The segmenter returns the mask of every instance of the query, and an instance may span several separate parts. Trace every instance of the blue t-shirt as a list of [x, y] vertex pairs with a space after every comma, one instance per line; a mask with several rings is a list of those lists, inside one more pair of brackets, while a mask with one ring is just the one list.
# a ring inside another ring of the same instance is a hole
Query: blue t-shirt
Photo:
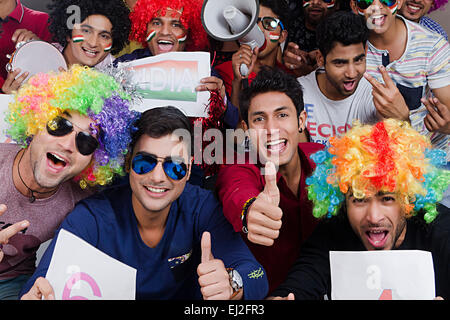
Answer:
[[[62, 228], [76, 235], [110, 256], [132, 267], [137, 269], [136, 288], [136, 299], [202, 299], [198, 281], [197, 270], [201, 257], [200, 241], [204, 231], [209, 231], [211, 235], [212, 253], [214, 257], [223, 261], [225, 266], [236, 269], [243, 279], [244, 291], [244, 299], [262, 299], [267, 295], [268, 284], [264, 269], [255, 259], [243, 241], [239, 233], [235, 232], [223, 215], [222, 208], [212, 192], [188, 183], [179, 198], [171, 204], [163, 237], [155, 248], [148, 247], [141, 239], [131, 201], [131, 191], [129, 183], [113, 187], [80, 202], [61, 224]], [[28, 292], [38, 277], [45, 276], [50, 263], [57, 237], [55, 236], [41, 260], [34, 274], [22, 289], [20, 296]]]

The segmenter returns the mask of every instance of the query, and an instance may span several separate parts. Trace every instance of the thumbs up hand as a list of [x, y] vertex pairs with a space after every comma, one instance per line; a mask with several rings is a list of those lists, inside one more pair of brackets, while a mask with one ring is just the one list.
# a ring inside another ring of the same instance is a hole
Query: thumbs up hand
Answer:
[[222, 261], [218, 259], [214, 259], [211, 249], [211, 237], [209, 232], [204, 232], [201, 241], [201, 262], [197, 268], [198, 280], [204, 300], [227, 300], [231, 297], [233, 290], [230, 284], [230, 280], [229, 275]]
[[281, 219], [283, 214], [281, 209], [279, 208], [280, 194], [276, 182], [276, 170], [274, 164], [271, 162], [267, 162], [265, 166], [265, 188], [257, 197], [257, 198], [250, 207], [248, 211], [247, 218], [248, 240], [254, 243], [269, 246], [273, 245], [274, 240], [278, 238], [282, 223]]

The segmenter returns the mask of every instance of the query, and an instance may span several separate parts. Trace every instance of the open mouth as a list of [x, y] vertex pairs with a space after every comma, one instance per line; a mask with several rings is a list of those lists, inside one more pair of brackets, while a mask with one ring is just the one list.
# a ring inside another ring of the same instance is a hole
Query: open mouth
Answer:
[[384, 248], [385, 245], [387, 240], [387, 236], [389, 233], [389, 231], [380, 229], [373, 229], [366, 231], [366, 235], [369, 242], [374, 248]]
[[157, 40], [158, 48], [161, 53], [168, 52], [172, 51], [172, 50], [174, 46], [174, 42], [173, 42], [169, 40]]
[[287, 144], [287, 140], [285, 139], [276, 139], [278, 140], [273, 140], [266, 142], [265, 146], [269, 153], [270, 152], [277, 152], [279, 153], [285, 150]]
[[83, 52], [84, 50], [85, 55], [91, 58], [97, 57], [96, 56], [98, 53], [98, 51], [86, 49], [87, 48], [82, 47]]
[[349, 81], [344, 81], [343, 84], [345, 90], [350, 92], [354, 90], [356, 86], [356, 82], [355, 80], [351, 80]]
[[384, 23], [386, 19], [386, 16], [384, 15], [373, 15], [370, 17], [373, 25], [378, 26], [382, 26]]
[[162, 196], [167, 192], [169, 191], [169, 189], [160, 187], [150, 186], [144, 186], [144, 187], [148, 192], [150, 195], [155, 197]]
[[414, 14], [420, 11], [420, 10], [424, 7], [420, 6], [414, 4], [408, 3], [407, 6], [408, 12], [412, 14]]
[[56, 154], [48, 152], [46, 155], [47, 157], [47, 162], [49, 169], [55, 173], [58, 173], [66, 167], [68, 163], [67, 160]]

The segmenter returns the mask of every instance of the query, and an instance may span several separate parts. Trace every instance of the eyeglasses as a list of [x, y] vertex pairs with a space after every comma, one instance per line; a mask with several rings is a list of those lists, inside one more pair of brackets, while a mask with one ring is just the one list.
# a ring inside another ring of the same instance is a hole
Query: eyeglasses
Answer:
[[[58, 116], [48, 122], [46, 127], [47, 131], [50, 135], [59, 137], [67, 135], [74, 131], [74, 124], [67, 119], [60, 116]], [[78, 150], [81, 154], [86, 156], [92, 154], [97, 148], [99, 143], [98, 143], [97, 139], [93, 137], [90, 133], [81, 131], [77, 133], [75, 141], [76, 141], [76, 146]]]
[[257, 22], [260, 22], [261, 20], [263, 28], [268, 31], [275, 31], [277, 28], [279, 24], [281, 28], [283, 30], [284, 30], [284, 26], [282, 22], [278, 19], [273, 17], [265, 16], [267, 17], [259, 17], [257, 18]]
[[[367, 8], [373, 4], [374, 0], [356, 0], [356, 3], [358, 7], [362, 10], [366, 10]], [[397, 0], [380, 0], [381, 3], [386, 6], [391, 7], [396, 4]]]
[[180, 160], [170, 157], [162, 159], [150, 154], [143, 152], [138, 152], [134, 157], [132, 161], [132, 168], [135, 173], [139, 175], [147, 174], [153, 170], [156, 166], [158, 162], [162, 162], [163, 169], [166, 175], [170, 178], [177, 181], [182, 179], [186, 176], [187, 172], [187, 165]]

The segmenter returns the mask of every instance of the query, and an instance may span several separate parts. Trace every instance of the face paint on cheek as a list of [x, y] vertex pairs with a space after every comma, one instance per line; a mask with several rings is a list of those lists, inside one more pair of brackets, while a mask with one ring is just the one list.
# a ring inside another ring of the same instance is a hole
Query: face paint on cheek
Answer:
[[84, 36], [82, 35], [76, 35], [72, 37], [73, 44], [74, 43], [78, 43], [84, 41]]
[[305, 8], [309, 6], [310, 4], [310, 2], [308, 1], [304, 1], [303, 4], [303, 8]]
[[392, 15], [395, 15], [397, 11], [398, 7], [398, 2], [396, 1], [393, 5], [388, 7]]
[[154, 37], [156, 35], [156, 31], [155, 30], [151, 30], [148, 34], [146, 38], [146, 42], [150, 42]]
[[187, 39], [187, 33], [186, 35], [178, 37], [177, 38], [178, 42], [180, 43], [184, 43]]
[[280, 39], [280, 35], [272, 32], [269, 33], [269, 38], [271, 42], [276, 42]]
[[333, 0], [331, 2], [327, 4], [327, 9], [333, 8], [335, 5], [335, 1]]
[[112, 43], [111, 43], [106, 47], [104, 48], [104, 52], [109, 52], [112, 48]]

